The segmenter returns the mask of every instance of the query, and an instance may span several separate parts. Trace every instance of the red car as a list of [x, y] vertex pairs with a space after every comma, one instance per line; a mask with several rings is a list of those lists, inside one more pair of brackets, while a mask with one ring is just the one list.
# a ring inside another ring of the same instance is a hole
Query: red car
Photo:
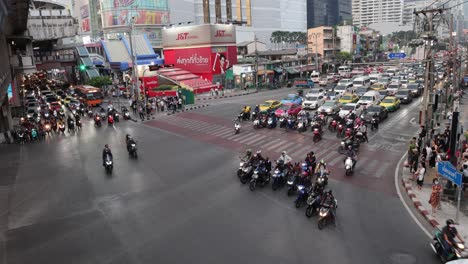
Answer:
[[288, 115], [297, 116], [298, 113], [302, 110], [302, 106], [298, 104], [283, 104], [275, 111], [275, 115], [278, 117], [280, 117], [286, 114]]
[[50, 110], [53, 110], [51, 111], [55, 110], [59, 111], [62, 107], [60, 103], [56, 102], [51, 102], [49, 105]]

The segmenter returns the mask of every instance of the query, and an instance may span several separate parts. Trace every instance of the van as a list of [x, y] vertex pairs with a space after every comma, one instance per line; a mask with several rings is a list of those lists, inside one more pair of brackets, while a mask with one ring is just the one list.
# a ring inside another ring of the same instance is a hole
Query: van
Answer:
[[353, 87], [355, 88], [360, 87], [370, 87], [371, 83], [370, 82], [370, 78], [366, 76], [361, 76], [363, 77], [359, 77], [355, 79], [354, 79], [353, 83]]
[[380, 103], [380, 95], [378, 91], [368, 91], [361, 97], [357, 103], [361, 105], [365, 108], [369, 107], [371, 105], [376, 105]]
[[338, 68], [338, 72], [340, 76], [346, 76], [351, 73], [351, 68], [347, 66], [341, 66]]
[[313, 71], [310, 75], [311, 80], [315, 83], [319, 83], [320, 79], [320, 73], [315, 71]]
[[369, 76], [371, 84], [373, 84], [379, 82], [381, 78], [381, 74], [377, 73], [373, 74], [370, 74]]

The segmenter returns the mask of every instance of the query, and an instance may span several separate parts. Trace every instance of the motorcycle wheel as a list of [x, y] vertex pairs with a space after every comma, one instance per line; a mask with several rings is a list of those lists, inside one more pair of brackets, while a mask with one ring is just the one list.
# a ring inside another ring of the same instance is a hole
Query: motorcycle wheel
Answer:
[[272, 190], [275, 191], [278, 189], [278, 188], [277, 184], [278, 185], [275, 180], [272, 184]]
[[291, 188], [289, 188], [287, 192], [287, 196], [291, 196], [294, 192], [295, 191]]
[[295, 206], [296, 208], [300, 208], [301, 207], [301, 203], [299, 199], [298, 198], [295, 202]]
[[308, 206], [305, 213], [306, 217], [309, 218], [313, 216], [314, 214], [314, 207], [310, 206]]
[[340, 154], [344, 154], [345, 152], [344, 148], [341, 146], [339, 146], [338, 149], [338, 153]]
[[322, 230], [326, 223], [325, 224], [325, 219], [323, 218], [321, 219], [319, 219], [318, 224], [318, 229], [321, 230]]
[[349, 170], [345, 170], [347, 171], [345, 172], [346, 176], [350, 176], [351, 174], [351, 169], [347, 169]]
[[244, 174], [240, 179], [240, 181], [242, 184], [246, 184], [248, 180], [245, 176]]
[[242, 171], [240, 168], [237, 172], [238, 179], [239, 177], [240, 179], [243, 175]]
[[249, 185], [249, 189], [252, 191], [255, 191], [256, 185], [256, 181], [251, 181]]

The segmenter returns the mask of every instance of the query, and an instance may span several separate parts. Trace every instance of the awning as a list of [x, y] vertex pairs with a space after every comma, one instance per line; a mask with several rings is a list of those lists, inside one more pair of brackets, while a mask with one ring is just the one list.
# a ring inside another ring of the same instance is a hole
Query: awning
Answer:
[[283, 73], [283, 69], [281, 68], [276, 68], [273, 70], [277, 73]]
[[290, 74], [296, 74], [300, 72], [298, 71], [294, 68], [287, 68], [286, 71]]
[[266, 75], [264, 74], [269, 75], [274, 75], [274, 71], [270, 70], [258, 70], [257, 73], [257, 75]]

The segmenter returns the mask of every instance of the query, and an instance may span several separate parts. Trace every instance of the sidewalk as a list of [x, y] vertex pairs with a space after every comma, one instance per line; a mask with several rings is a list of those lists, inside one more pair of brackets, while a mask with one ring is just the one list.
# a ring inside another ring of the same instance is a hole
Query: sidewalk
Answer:
[[[410, 180], [413, 177], [406, 166], [399, 170], [402, 176], [401, 178], [403, 186], [418, 211], [432, 226], [441, 230], [445, 225], [446, 219], [451, 219], [455, 220], [456, 212], [456, 201], [447, 201], [442, 193], [441, 205], [441, 209], [436, 211], [434, 216], [431, 215], [432, 211], [432, 206], [428, 203], [431, 193], [432, 180], [436, 177], [436, 173], [435, 169], [428, 169], [422, 189], [421, 191], [417, 189], [416, 181]], [[466, 214], [468, 205], [462, 202], [461, 211], [459, 214], [459, 220], [456, 227], [462, 238], [466, 241], [468, 240], [468, 217]], [[445, 181], [441, 181], [441, 184], [445, 184]]]
[[227, 98], [231, 97], [242, 96], [256, 93], [258, 92], [254, 89], [251, 88], [245, 91], [242, 89], [230, 89], [222, 90], [218, 92], [218, 95], [214, 95], [209, 92], [207, 93], [199, 94], [195, 95], [196, 102], [198, 100], [209, 100]]

